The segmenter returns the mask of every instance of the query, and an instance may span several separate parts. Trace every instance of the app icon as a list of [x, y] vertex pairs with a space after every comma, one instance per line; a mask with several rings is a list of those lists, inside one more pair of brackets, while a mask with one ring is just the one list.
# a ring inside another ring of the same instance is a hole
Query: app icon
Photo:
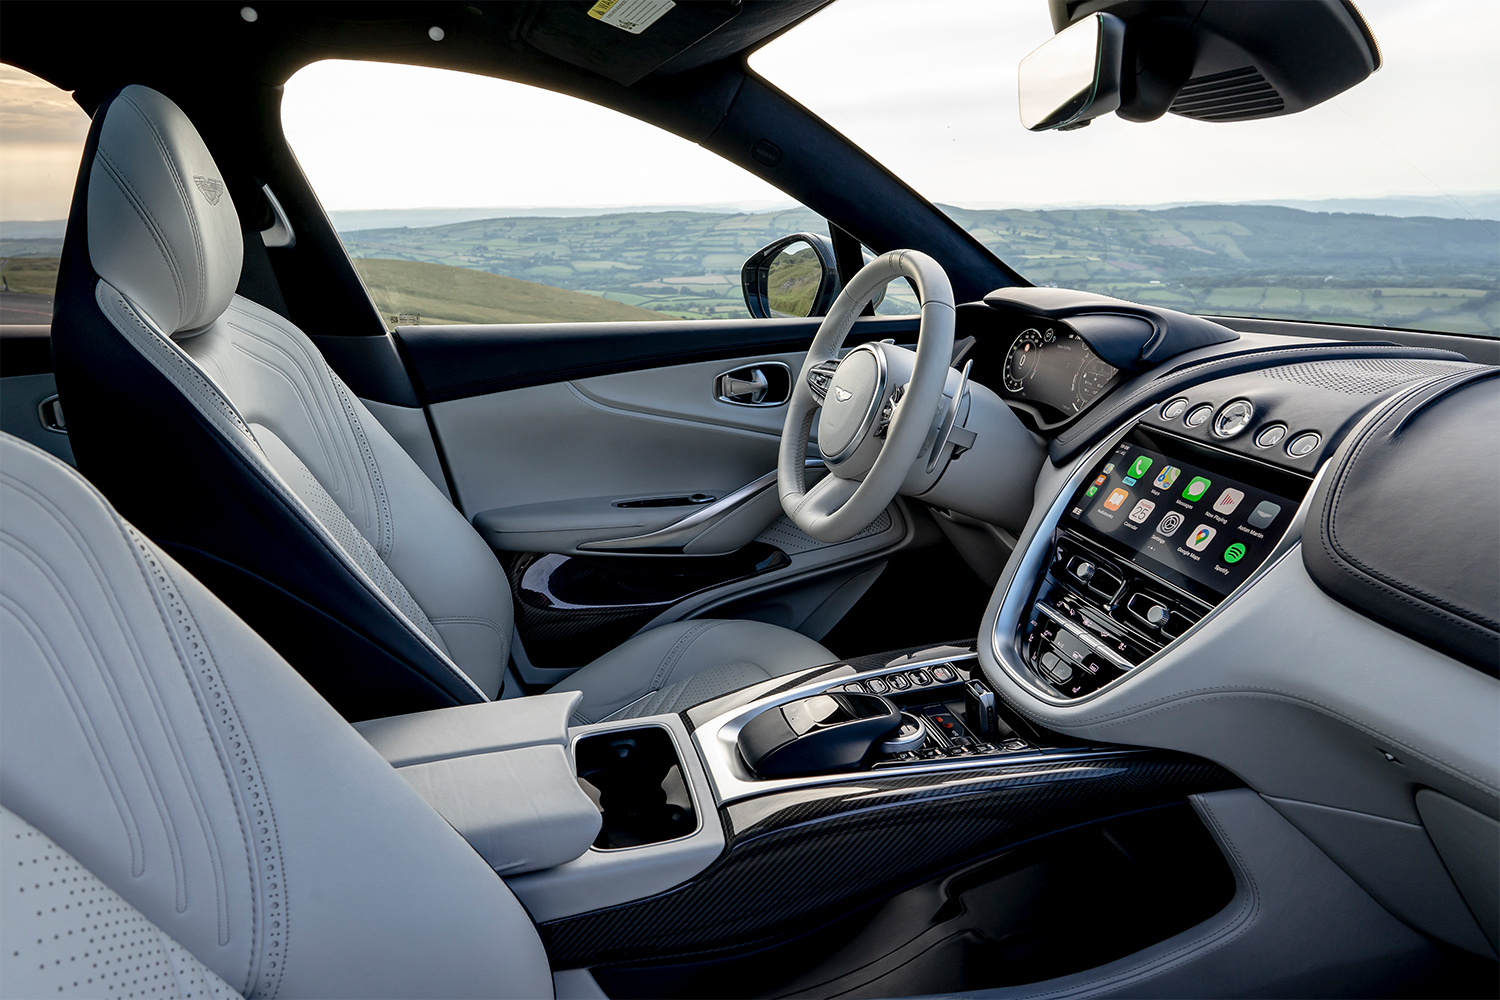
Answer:
[[1115, 511], [1119, 509], [1129, 497], [1129, 492], [1121, 488], [1116, 488], [1109, 496], [1104, 503], [1104, 508], [1111, 511]]
[[1262, 501], [1248, 517], [1247, 522], [1250, 527], [1261, 529], [1268, 527], [1282, 510], [1281, 506], [1269, 501]]
[[1157, 527], [1157, 533], [1164, 537], [1169, 537], [1175, 533], [1185, 521], [1182, 515], [1174, 511], [1166, 515]]
[[1206, 494], [1211, 485], [1211, 480], [1203, 477], [1194, 477], [1183, 492], [1181, 497], [1190, 501], [1198, 501]]
[[1235, 542], [1228, 546], [1223, 556], [1223, 562], [1231, 565], [1240, 561], [1246, 554], [1246, 548], [1241, 542]]
[[1092, 485], [1086, 490], [1085, 497], [1093, 497], [1098, 491], [1098, 485]]
[[1216, 534], [1216, 529], [1205, 524], [1200, 524], [1188, 539], [1186, 543], [1187, 547], [1195, 551], [1204, 551]]
[[1132, 510], [1128, 516], [1130, 521], [1140, 524], [1145, 522], [1155, 508], [1156, 504], [1152, 501], [1142, 498]]
[[1233, 512], [1244, 498], [1245, 495], [1243, 491], [1232, 489], [1225, 489], [1213, 506], [1214, 511], [1222, 515], [1227, 515]]
[[1173, 485], [1180, 474], [1181, 470], [1177, 467], [1169, 465], [1160, 472], [1153, 482], [1153, 486], [1159, 489], [1168, 489]]
[[1146, 456], [1138, 456], [1131, 465], [1128, 475], [1136, 479], [1142, 478], [1153, 464], [1153, 460]]
[[1115, 462], [1110, 462], [1104, 466], [1103, 471], [1106, 474], [1113, 472], [1116, 467]]

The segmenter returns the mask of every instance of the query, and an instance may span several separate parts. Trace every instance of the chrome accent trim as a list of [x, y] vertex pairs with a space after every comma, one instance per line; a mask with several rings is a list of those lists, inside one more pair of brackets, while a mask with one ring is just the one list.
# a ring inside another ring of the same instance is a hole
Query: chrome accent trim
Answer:
[[58, 394], [52, 394], [40, 402], [37, 407], [39, 421], [44, 429], [53, 433], [67, 435], [65, 414], [62, 408]]
[[1037, 601], [1035, 607], [1043, 611], [1060, 627], [1065, 629], [1100, 655], [1109, 660], [1117, 666], [1126, 671], [1134, 669], [1135, 665], [1106, 646], [1095, 637], [1089, 634], [1068, 620], [1064, 615], [1051, 605], [1044, 601]]
[[836, 465], [849, 459], [866, 440], [878, 419], [886, 397], [889, 376], [887, 363], [884, 353], [874, 344], [863, 344], [851, 350], [840, 362], [840, 366], [857, 352], [866, 351], [876, 358], [877, 372], [876, 385], [869, 403], [869, 407], [857, 431], [848, 444], [836, 454], [823, 456], [831, 471], [835, 471]]
[[[696, 508], [692, 513], [678, 521], [649, 533], [613, 539], [605, 539], [579, 543], [578, 550], [602, 551], [652, 549], [663, 549], [684, 544], [692, 539], [683, 536], [692, 535], [707, 522], [724, 516], [777, 482], [777, 472], [772, 471], [743, 486], [712, 503]], [[822, 459], [805, 459], [804, 468], [815, 468], [825, 464]]]
[[699, 749], [720, 806], [752, 797], [794, 789], [856, 783], [875, 779], [987, 768], [1016, 763], [1031, 764], [1099, 759], [1149, 752], [1142, 749], [1089, 749], [1057, 751], [1037, 750], [973, 757], [938, 758], [902, 766], [869, 770], [773, 779], [756, 778], [744, 763], [737, 746], [739, 733], [752, 717], [780, 705], [856, 681], [926, 667], [977, 660], [976, 652], [890, 663], [878, 668], [850, 674], [822, 678], [731, 710], [697, 727], [691, 737]]
[[965, 365], [961, 372], [951, 405], [943, 420], [940, 430], [933, 444], [925, 471], [929, 475], [936, 469], [939, 459], [951, 436], [962, 401], [973, 362], [971, 358]]

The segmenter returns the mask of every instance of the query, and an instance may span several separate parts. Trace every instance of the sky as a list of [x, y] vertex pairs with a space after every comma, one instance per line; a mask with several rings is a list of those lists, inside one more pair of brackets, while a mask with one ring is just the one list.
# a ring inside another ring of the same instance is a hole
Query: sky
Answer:
[[[1212, 125], [1171, 116], [1143, 125], [1107, 116], [1073, 133], [1028, 133], [1017, 121], [1015, 79], [1017, 62], [1052, 34], [1044, 0], [841, 0], [753, 55], [752, 67], [823, 117], [934, 202], [974, 207], [1376, 197], [1399, 194], [1449, 197], [1461, 207], [1467, 194], [1500, 190], [1500, 75], [1493, 72], [1493, 39], [1500, 36], [1500, 4], [1489, 0], [1361, 0], [1360, 6], [1382, 47], [1386, 67], [1353, 90], [1302, 114], [1257, 122]], [[372, 63], [328, 62], [306, 67], [288, 82], [282, 115], [289, 142], [329, 210], [470, 207], [733, 205], [754, 209], [789, 203], [776, 188], [687, 141], [606, 109], [523, 85], [446, 71]], [[66, 95], [18, 70], [0, 65], [0, 221], [64, 217], [88, 120]]]

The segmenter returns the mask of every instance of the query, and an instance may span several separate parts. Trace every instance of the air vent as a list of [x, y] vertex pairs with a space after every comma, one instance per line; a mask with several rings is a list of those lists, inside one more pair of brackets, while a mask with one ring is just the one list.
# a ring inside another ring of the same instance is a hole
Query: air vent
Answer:
[[1235, 121], [1267, 117], [1281, 113], [1285, 106], [1281, 96], [1269, 82], [1252, 66], [1240, 69], [1191, 79], [1185, 84], [1169, 108], [1172, 113], [1203, 121]]
[[1296, 364], [1265, 369], [1258, 373], [1263, 377], [1306, 385], [1351, 395], [1379, 395], [1397, 386], [1424, 378], [1448, 373], [1461, 367], [1461, 363], [1415, 359], [1340, 359]]

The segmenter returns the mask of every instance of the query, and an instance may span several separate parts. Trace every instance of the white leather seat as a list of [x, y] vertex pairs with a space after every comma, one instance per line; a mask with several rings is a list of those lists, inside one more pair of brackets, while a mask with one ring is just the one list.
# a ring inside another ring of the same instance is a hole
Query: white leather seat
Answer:
[[0, 997], [552, 997], [548, 961], [533, 923], [510, 891], [468, 844], [262, 640], [189, 574], [124, 520], [73, 469], [17, 438], [0, 434], [0, 871]]
[[[215, 590], [350, 719], [492, 699], [500, 694], [512, 640], [512, 599], [502, 567], [480, 537], [327, 364], [313, 341], [285, 317], [235, 293], [246, 243], [225, 178], [194, 127], [172, 101], [145, 87], [128, 86], [101, 105], [89, 136], [64, 248], [53, 329], [57, 375], [80, 468], [125, 514]], [[823, 646], [791, 631], [756, 622], [683, 622], [634, 637], [561, 686], [584, 691], [581, 717], [595, 722], [661, 690], [652, 707], [708, 698], [746, 683], [835, 659]]]

